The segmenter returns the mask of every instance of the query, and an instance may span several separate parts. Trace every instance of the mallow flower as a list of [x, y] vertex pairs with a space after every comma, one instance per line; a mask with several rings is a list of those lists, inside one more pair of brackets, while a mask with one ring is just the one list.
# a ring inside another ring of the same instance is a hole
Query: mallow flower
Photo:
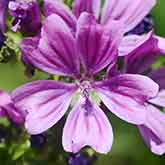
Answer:
[[78, 92], [79, 96], [78, 100], [69, 113], [64, 127], [62, 140], [63, 146], [66, 151], [75, 153], [85, 146], [90, 146], [99, 153], [106, 153], [110, 151], [113, 140], [113, 134], [111, 125], [107, 117], [97, 104], [92, 98], [92, 93], [96, 93], [108, 108], [113, 113], [121, 119], [133, 124], [140, 125], [145, 122], [146, 112], [145, 102], [156, 96], [159, 89], [158, 85], [148, 77], [136, 74], [118, 74], [108, 78], [97, 81], [94, 76], [107, 67], [112, 68], [117, 57], [117, 51], [123, 35], [123, 23], [120, 21], [111, 21], [106, 25], [102, 25], [98, 24], [94, 16], [88, 13], [82, 13], [76, 24], [75, 33], [73, 33], [73, 28], [63, 18], [56, 14], [49, 15], [44, 21], [40, 37], [29, 38], [23, 39], [21, 47], [22, 51], [28, 60], [36, 67], [50, 74], [57, 74], [63, 76], [69, 76], [72, 83], [67, 83], [51, 80], [41, 80], [28, 83], [14, 90], [11, 95], [12, 99], [17, 107], [27, 114], [25, 118], [25, 126], [28, 132], [33, 135], [42, 133], [58, 122], [66, 112], [69, 107], [74, 94]]
[[60, 4], [60, 0], [44, 0], [45, 6], [45, 15], [47, 16], [53, 13], [55, 13], [60, 16], [65, 20], [68, 25], [75, 29], [75, 20], [80, 16], [82, 12], [87, 12], [93, 14], [97, 20], [97, 22], [103, 25], [107, 25], [109, 21], [114, 20], [122, 21], [124, 24], [124, 33], [126, 33], [130, 31], [136, 27], [144, 18], [151, 10], [155, 5], [156, 4], [156, 0], [146, 0], [148, 1], [140, 0], [136, 0], [136, 2], [131, 0], [124, 0], [126, 1], [120, 0], [105, 0], [102, 6], [102, 0], [73, 0], [72, 11], [65, 5], [61, 3]]
[[9, 93], [8, 95], [8, 93], [1, 90], [0, 91], [0, 101], [1, 99], [0, 106], [0, 117], [7, 117], [13, 122], [17, 124], [23, 124], [24, 122], [24, 115], [26, 115], [21, 112], [23, 111], [19, 111], [19, 109], [15, 107], [14, 103], [11, 98], [10, 95]]
[[16, 0], [14, 1], [10, 1], [8, 6], [9, 8], [10, 15], [14, 17], [14, 21], [12, 23], [12, 29], [13, 31], [17, 31], [18, 28], [22, 33], [29, 34], [35, 34], [39, 32], [41, 24], [41, 14], [40, 9], [36, 0]]
[[165, 153], [165, 136], [164, 132], [165, 126], [165, 113], [160, 111], [160, 107], [164, 108], [165, 106], [165, 77], [164, 79], [165, 68], [161, 68], [159, 69], [154, 71], [149, 74], [149, 78], [150, 77], [156, 82], [160, 85], [160, 90], [157, 96], [146, 103], [147, 110], [146, 121], [143, 125], [138, 126], [138, 127], [143, 138], [145, 142], [152, 152], [158, 155], [161, 155]]
[[[157, 54], [165, 52], [165, 39], [154, 34], [153, 32], [148, 35], [143, 35], [143, 30], [150, 31], [152, 30], [153, 24], [152, 20], [147, 16], [150, 12], [152, 8], [156, 5], [156, 0], [136, 0], [136, 2], [131, 0], [105, 0], [102, 7], [102, 0], [73, 0], [72, 11], [65, 5], [58, 0], [44, 0], [45, 12], [46, 17], [54, 13], [58, 15], [63, 18], [69, 27], [71, 27], [74, 33], [76, 29], [76, 22], [82, 12], [86, 12], [90, 13], [95, 16], [98, 23], [102, 25], [108, 25], [111, 20], [115, 20], [123, 22], [124, 26], [124, 35], [121, 43], [119, 47], [119, 56], [124, 56], [129, 54], [129, 52], [132, 52], [134, 48], [140, 47], [140, 51], [146, 51], [146, 49], [150, 51], [155, 51], [154, 49], [161, 50]], [[143, 46], [146, 48], [142, 48], [145, 41], [149, 46]], [[147, 42], [152, 42], [151, 46], [148, 44], [151, 44]], [[136, 42], [136, 47], [131, 44], [135, 44]], [[130, 69], [133, 65], [129, 65]]]
[[[138, 126], [140, 132], [145, 142], [150, 149], [154, 154], [161, 155], [165, 153], [165, 136], [164, 132], [165, 126], [165, 113], [161, 112], [160, 108], [164, 108], [165, 106], [165, 68], [163, 67], [148, 73], [148, 76], [152, 79], [159, 85], [160, 89], [156, 97], [153, 98], [147, 101], [145, 104], [147, 110], [146, 113], [146, 120], [144, 124]], [[155, 60], [159, 55], [164, 53], [165, 55], [165, 40], [161, 38], [161, 39], [157, 40], [157, 37], [153, 37], [152, 32], [147, 33], [149, 34], [145, 34], [141, 36], [135, 35], [134, 34], [126, 37], [125, 38], [122, 42], [123, 45], [119, 52], [124, 54], [124, 68], [123, 73], [141, 74], [145, 74], [147, 72], [151, 70], [151, 66], [155, 61]]]
[[147, 104], [146, 102], [147, 112], [146, 117], [146, 121], [143, 125], [139, 125], [138, 127], [141, 134], [145, 142], [150, 149], [154, 154], [161, 155], [165, 153], [165, 136], [164, 132], [165, 126], [165, 113], [160, 111], [162, 110], [159, 108], [165, 108], [165, 75], [164, 77], [165, 72], [165, 68], [163, 67], [161, 68], [160, 68], [151, 72], [148, 76], [158, 83], [160, 87], [160, 90], [155, 98], [148, 100]]

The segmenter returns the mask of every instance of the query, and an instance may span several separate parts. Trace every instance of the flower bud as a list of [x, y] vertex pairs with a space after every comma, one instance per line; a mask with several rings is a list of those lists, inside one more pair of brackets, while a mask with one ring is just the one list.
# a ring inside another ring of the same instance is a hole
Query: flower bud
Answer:
[[34, 0], [17, 0], [9, 2], [9, 7], [10, 15], [14, 17], [14, 19], [12, 23], [12, 29], [13, 31], [17, 31], [19, 29], [22, 33], [29, 34], [35, 34], [40, 30], [41, 22], [41, 15], [39, 7], [36, 1]]

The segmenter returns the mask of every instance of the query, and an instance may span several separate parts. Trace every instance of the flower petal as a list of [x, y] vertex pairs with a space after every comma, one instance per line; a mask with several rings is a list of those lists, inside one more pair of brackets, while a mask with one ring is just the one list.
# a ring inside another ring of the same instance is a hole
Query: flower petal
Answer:
[[81, 60], [84, 67], [85, 72], [90, 76], [98, 72], [104, 68], [108, 65], [113, 61], [117, 54], [117, 49], [123, 35], [122, 26], [123, 24], [119, 22], [113, 21], [112, 22], [111, 26], [107, 25], [108, 26], [102, 26], [96, 23], [96, 21], [93, 15], [85, 13], [83, 13], [79, 18], [78, 22], [77, 31], [77, 43]]
[[0, 3], [0, 31], [3, 32], [4, 32], [6, 27], [4, 26], [6, 26], [5, 23], [5, 18], [7, 10], [8, 2], [10, 0], [1, 0]]
[[142, 20], [150, 11], [154, 6], [156, 4], [156, 0], [135, 0], [137, 1], [129, 0], [106, 0], [104, 5], [102, 17], [101, 22], [105, 24], [106, 23], [110, 20], [113, 19], [123, 21], [125, 24], [125, 32], [127, 32], [131, 30], [139, 24]]
[[140, 133], [144, 140], [144, 141], [149, 148], [150, 148], [153, 153], [159, 155], [163, 155], [165, 152], [165, 142], [162, 142], [157, 135], [153, 133], [150, 129], [143, 125], [139, 126], [138, 126]]
[[165, 38], [157, 36], [154, 37], [158, 40], [158, 47], [161, 54], [165, 54]]
[[142, 35], [140, 35], [132, 34], [124, 36], [120, 45], [119, 50], [119, 56], [126, 56], [133, 52], [134, 51], [142, 45], [146, 43], [147, 42], [152, 39], [153, 32], [152, 31], [146, 34]]
[[106, 80], [102, 82], [98, 83], [93, 86], [96, 90], [104, 103], [109, 109], [111, 111], [120, 118], [128, 122], [135, 124], [139, 124], [144, 122], [145, 120], [145, 113], [146, 109], [143, 103], [153, 97], [155, 97], [158, 92], [158, 85], [153, 81], [147, 77], [139, 75], [123, 74], [124, 75], [119, 75], [111, 78], [110, 80]]
[[157, 47], [158, 41], [153, 37], [152, 32], [150, 32], [146, 35], [140, 36], [133, 35], [125, 37], [122, 42], [119, 49], [119, 54], [123, 56], [125, 56], [125, 72], [130, 73], [135, 73], [139, 74], [142, 73], [148, 69], [154, 63], [156, 58], [159, 53], [159, 51]]
[[0, 119], [2, 117], [6, 117], [6, 112], [5, 111], [1, 106], [0, 109]]
[[10, 119], [15, 123], [18, 124], [23, 124], [25, 120], [25, 115], [13, 104], [15, 103], [11, 103], [3, 107], [3, 109], [6, 113], [6, 114], [9, 118]]
[[112, 145], [113, 137], [112, 129], [110, 124], [108, 120], [102, 110], [95, 104], [88, 100], [83, 99], [85, 98], [80, 98], [79, 100], [70, 113], [65, 124], [63, 132], [63, 146], [66, 151], [75, 153], [77, 152], [83, 147], [87, 145], [92, 147], [92, 148], [98, 152], [102, 153], [106, 153], [110, 151]]
[[23, 111], [27, 112], [25, 124], [27, 131], [31, 134], [39, 134], [45, 131], [51, 127], [56, 123], [59, 121], [66, 111], [71, 101], [73, 93], [75, 92], [76, 88], [74, 85], [64, 84], [55, 81], [49, 80], [44, 80], [40, 81], [36, 81], [31, 83], [25, 84], [25, 85], [18, 88], [14, 91], [12, 93], [12, 97], [17, 107]]
[[1, 99], [0, 103], [0, 107], [5, 106], [8, 104], [10, 104], [12, 102], [11, 99], [10, 95], [7, 93], [1, 90], [0, 91], [0, 101]]
[[149, 105], [147, 106], [148, 110], [147, 113], [146, 124], [144, 125], [138, 126], [140, 132], [144, 140], [147, 145], [151, 150], [154, 153], [158, 155], [161, 155], [165, 153], [165, 136], [164, 132], [165, 126], [165, 115], [164, 113], [160, 111], [156, 108], [153, 106]]
[[150, 72], [148, 76], [152, 79], [159, 85], [160, 89], [165, 89], [165, 67], [162, 67], [158, 69], [151, 72], [151, 74]]
[[58, 15], [53, 14], [46, 18], [41, 33], [41, 38], [39, 42], [38, 49], [34, 50], [29, 57], [30, 61], [32, 62], [34, 66], [40, 68], [40, 69], [52, 74], [68, 75], [69, 76], [78, 77], [79, 75], [79, 58], [76, 53], [76, 43], [74, 38], [71, 32], [71, 30], [65, 23]]
[[74, 15], [78, 18], [81, 14], [83, 12], [87, 12], [93, 14], [97, 19], [99, 16], [101, 5], [101, 0], [75, 0], [73, 3], [73, 11]]
[[4, 117], [5, 116], [9, 117], [14, 123], [21, 124], [24, 122], [24, 116], [18, 108], [16, 108], [9, 94], [1, 90], [0, 91], [0, 101], [1, 99], [0, 106], [0, 117]]
[[21, 46], [21, 51], [22, 53], [21, 58], [24, 64], [28, 65], [32, 65], [32, 63], [29, 58], [30, 57], [32, 52], [36, 49], [37, 49], [38, 44], [39, 42], [40, 36], [35, 36], [37, 37], [30, 37], [26, 38], [21, 41], [21, 45], [20, 48]]
[[52, 14], [56, 14], [62, 18], [69, 27], [73, 29], [74, 32], [76, 29], [76, 18], [72, 13], [68, 7], [61, 2], [56, 0], [44, 0], [44, 4], [45, 12], [46, 17], [50, 16]]
[[161, 90], [160, 91], [156, 97], [148, 101], [151, 103], [159, 106], [165, 107], [165, 89]]
[[3, 107], [11, 103], [11, 99], [8, 93], [4, 92], [5, 91], [0, 90], [0, 101], [1, 99], [0, 106], [0, 117], [2, 117], [6, 116], [6, 112]]

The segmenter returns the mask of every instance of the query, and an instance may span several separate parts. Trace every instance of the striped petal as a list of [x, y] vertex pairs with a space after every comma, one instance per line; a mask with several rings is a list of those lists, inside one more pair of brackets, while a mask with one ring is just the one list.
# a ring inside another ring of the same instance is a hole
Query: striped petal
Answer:
[[120, 118], [130, 123], [136, 124], [140, 124], [144, 122], [145, 120], [145, 115], [146, 109], [144, 105], [145, 101], [147, 101], [151, 98], [155, 97], [157, 95], [158, 91], [158, 86], [154, 81], [147, 77], [139, 75], [123, 74], [124, 75], [119, 75], [111, 78], [110, 80], [106, 80], [102, 82], [98, 83], [97, 83], [93, 86], [96, 90], [104, 104], [108, 107], [110, 111], [111, 111]]
[[70, 28], [74, 31], [76, 30], [76, 18], [72, 13], [68, 7], [58, 0], [44, 0], [44, 9], [46, 17], [50, 16], [52, 14], [56, 14], [61, 17]]
[[108, 120], [103, 112], [97, 105], [93, 103], [89, 100], [85, 100], [84, 98], [80, 98], [79, 100], [70, 113], [65, 124], [63, 132], [63, 146], [66, 151], [75, 153], [85, 146], [90, 146], [95, 150], [98, 152], [102, 153], [106, 153], [110, 151], [112, 145], [113, 137], [112, 129], [110, 124]]
[[127, 32], [131, 30], [139, 24], [145, 16], [149, 13], [156, 3], [156, 0], [135, 0], [137, 1], [129, 0], [105, 0], [105, 4], [104, 4], [102, 17], [101, 21], [104, 25], [105, 24], [110, 21], [109, 20], [113, 19], [122, 21], [125, 25], [125, 32]]
[[74, 85], [62, 84], [62, 83], [50, 80], [43, 80], [41, 81], [36, 81], [31, 83], [25, 84], [25, 85], [18, 88], [14, 91], [12, 93], [12, 98], [18, 108], [27, 113], [26, 117], [25, 126], [27, 130], [30, 134], [39, 134], [45, 131], [51, 127], [61, 119], [64, 114], [67, 110], [71, 101], [73, 93], [75, 92], [76, 88]]
[[62, 18], [55, 14], [52, 14], [46, 18], [42, 29], [41, 32], [41, 37], [39, 41], [38, 48], [34, 50], [28, 58], [32, 63], [34, 66], [38, 68], [51, 74], [68, 75], [68, 76], [77, 77], [79, 76], [79, 61], [78, 57], [76, 53], [76, 42], [71, 32], [71, 30], [63, 20]]
[[79, 55], [85, 71], [88, 76], [90, 76], [98, 72], [103, 69], [111, 63], [113, 62], [116, 57], [117, 53], [117, 49], [122, 38], [123, 34], [122, 27], [123, 24], [119, 23], [121, 22], [112, 21], [112, 23], [107, 26], [103, 26], [96, 23], [95, 17], [91, 14], [83, 13], [79, 18], [77, 28], [77, 42], [79, 53]]
[[99, 16], [100, 11], [101, 7], [101, 0], [74, 0], [73, 5], [73, 11], [74, 15], [78, 18], [81, 14], [83, 12], [87, 12], [93, 14], [96, 18], [96, 20]]

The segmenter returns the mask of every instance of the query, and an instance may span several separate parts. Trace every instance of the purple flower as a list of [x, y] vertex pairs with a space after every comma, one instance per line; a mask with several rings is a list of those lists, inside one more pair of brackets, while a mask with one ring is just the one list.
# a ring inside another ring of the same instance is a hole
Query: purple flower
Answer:
[[[157, 55], [161, 53], [165, 53], [165, 39], [157, 36], [153, 34], [142, 36], [135, 35], [135, 33], [144, 32], [144, 30], [152, 30], [152, 21], [146, 17], [149, 13], [156, 3], [156, 0], [146, 0], [148, 1], [140, 0], [136, 0], [136, 2], [132, 0], [105, 0], [102, 8], [101, 0], [73, 0], [72, 12], [68, 9], [59, 3], [52, 0], [45, 0], [45, 9], [46, 17], [53, 13], [55, 13], [63, 18], [74, 31], [76, 25], [75, 20], [79, 17], [81, 13], [85, 11], [94, 15], [97, 20], [97, 22], [103, 25], [108, 25], [111, 20], [116, 20], [120, 21], [124, 23], [124, 32], [126, 36], [123, 39], [121, 44], [119, 48], [119, 56], [125, 56], [131, 54], [129, 53], [134, 53], [136, 57], [136, 51], [141, 51], [141, 55], [142, 54], [146, 55], [144, 60], [140, 58], [141, 61], [137, 61], [137, 63], [143, 61], [142, 66], [138, 72], [133, 72], [136, 71], [136, 65], [128, 65], [129, 69], [129, 73], [139, 73], [153, 63]], [[150, 56], [150, 60], [147, 60], [149, 63], [145, 62], [147, 57], [149, 58], [146, 54], [151, 54]], [[130, 31], [134, 31], [134, 35], [129, 34]]]
[[[114, 20], [118, 20], [124, 22], [124, 32], [127, 32], [131, 30], [140, 23], [145, 16], [146, 16], [156, 3], [156, 0], [152, 0], [148, 1], [138, 0], [135, 2], [131, 0], [124, 1], [122, 0], [114, 0], [108, 1], [110, 0], [105, 0], [105, 1], [102, 8], [101, 5], [101, 0], [74, 0], [72, 9], [73, 13], [73, 15], [70, 11], [64, 10], [65, 7], [61, 7], [64, 6], [59, 4], [59, 3], [52, 0], [44, 0], [47, 10], [46, 9], [46, 14], [51, 14], [52, 12], [57, 14], [61, 16], [67, 20], [67, 22], [71, 23], [70, 25], [74, 26], [75, 19], [74, 17], [78, 18], [81, 14], [82, 12], [86, 12], [91, 13], [95, 16], [98, 22], [102, 24], [106, 24], [113, 19]], [[63, 10], [59, 10], [62, 8]], [[103, 8], [102, 10], [100, 9]], [[72, 24], [71, 22], [72, 19]]]
[[8, 119], [12, 119], [10, 120], [17, 124], [22, 124], [24, 121], [24, 114], [17, 108], [15, 106], [9, 94], [1, 90], [0, 91], [0, 101], [1, 99], [0, 106], [0, 117], [6, 117], [6, 116], [10, 118]]
[[[58, 1], [48, 0], [44, 0], [45, 4], [45, 15], [48, 16], [54, 13], [58, 15], [63, 18], [69, 27], [71, 27], [73, 32], [77, 31], [76, 30], [76, 21], [81, 13], [85, 11], [94, 15], [97, 20], [97, 22], [105, 26], [106, 25], [108, 26], [112, 20], [117, 20], [123, 22], [124, 26], [124, 34], [125, 34], [119, 47], [119, 56], [126, 56], [128, 57], [133, 55], [135, 59], [138, 51], [139, 51], [143, 54], [144, 60], [140, 58], [135, 62], [138, 64], [134, 65], [129, 63], [126, 68], [128, 73], [141, 73], [152, 64], [160, 53], [163, 54], [165, 53], [165, 39], [161, 37], [154, 35], [151, 31], [147, 34], [139, 36], [140, 35], [130, 34], [128, 36], [128, 32], [135, 29], [139, 26], [144, 25], [144, 29], [143, 30], [147, 28], [147, 30], [151, 29], [151, 21], [146, 17], [149, 13], [156, 3], [156, 0], [148, 0], [146, 1], [142, 0], [138, 0], [135, 2], [131, 0], [124, 1], [122, 0], [117, 0], [108, 1], [110, 0], [105, 0], [102, 10], [100, 12], [101, 6], [101, 0], [74, 0], [73, 4], [72, 11], [71, 11], [63, 4]], [[136, 66], [140, 64], [137, 63], [141, 63], [141, 67], [138, 67], [139, 71], [136, 71]], [[150, 54], [150, 56], [147, 55]]]
[[0, 0], [0, 48], [1, 48], [5, 40], [4, 34], [6, 26], [5, 23], [6, 11], [8, 3], [8, 0]]
[[[146, 114], [146, 120], [144, 124], [138, 126], [138, 127], [143, 138], [148, 147], [150, 148], [153, 153], [160, 155], [165, 153], [165, 133], [164, 135], [163, 131], [165, 128], [165, 114], [159, 110], [160, 109], [156, 107], [165, 107], [165, 68], [161, 68], [159, 69], [151, 72], [148, 76], [152, 79], [159, 85], [160, 89], [160, 90], [157, 96], [151, 99], [146, 102], [147, 113]], [[156, 57], [161, 53], [165, 53], [165, 49], [163, 45], [165, 45], [165, 39], [155, 36], [152, 32], [149, 32], [149, 33], [141, 36], [133, 35], [126, 36], [123, 40], [121, 46], [119, 50], [119, 54], [124, 56], [125, 60], [124, 71], [126, 73], [134, 73], [134, 74], [138, 73], [142, 74], [149, 69], [151, 65], [155, 62]]]
[[10, 1], [9, 4], [10, 15], [14, 17], [15, 18], [12, 24], [13, 24], [12, 30], [16, 32], [19, 27], [20, 31], [26, 34], [36, 33], [40, 30], [41, 22], [41, 15], [39, 7], [36, 1], [36, 0], [17, 0], [13, 1]]
[[60, 2], [52, 0], [44, 0], [45, 4], [45, 6], [46, 16], [51, 15], [49, 14], [55, 13], [60, 16], [66, 21], [68, 25], [73, 27], [74, 30], [76, 25], [75, 20], [80, 16], [82, 12], [87, 12], [93, 14], [96, 18], [99, 23], [104, 25], [109, 23], [109, 21], [114, 20], [122, 21], [124, 24], [124, 33], [128, 32], [137, 26], [144, 18], [149, 13], [156, 3], [156, 0], [146, 0], [148, 1], [140, 0], [136, 0], [136, 2], [129, 0], [125, 1], [121, 0], [105, 0], [105, 1], [102, 8], [101, 4], [102, 6], [101, 0], [75, 0], [73, 1], [72, 12], [67, 9], [68, 8], [60, 3]]
[[71, 22], [66, 21], [65, 13], [64, 11], [63, 17], [56, 14], [52, 14], [47, 17], [44, 22], [41, 31], [41, 36], [37, 42], [31, 38], [23, 40], [22, 45], [22, 50], [27, 59], [36, 67], [51, 74], [58, 74], [64, 76], [68, 76], [72, 78], [74, 83], [69, 84], [50, 80], [42, 80], [29, 83], [17, 88], [16, 90], [12, 92], [12, 98], [16, 106], [23, 111], [27, 111], [25, 126], [27, 130], [30, 134], [39, 134], [47, 130], [59, 121], [68, 109], [73, 96], [77, 91], [79, 94], [79, 99], [69, 114], [64, 127], [63, 134], [63, 146], [66, 151], [76, 153], [83, 147], [87, 145], [90, 146], [98, 152], [103, 153], [107, 153], [111, 149], [113, 138], [112, 128], [107, 118], [104, 113], [94, 101], [92, 101], [92, 93], [96, 92], [104, 103], [110, 110], [112, 112], [120, 118], [130, 123], [137, 124], [142, 124], [145, 122], [146, 108], [144, 103], [157, 95], [158, 90], [158, 86], [152, 79], [136, 74], [137, 75], [129, 74], [117, 75], [105, 80], [99, 82], [95, 81], [94, 76], [109, 65], [114, 65], [114, 62], [117, 57], [117, 50], [123, 36], [123, 24], [119, 21], [112, 21], [107, 25], [103, 25], [97, 24], [95, 17], [93, 15], [83, 12], [76, 23], [76, 30], [74, 34], [71, 26]]
[[147, 119], [145, 124], [140, 126], [139, 127], [140, 132], [145, 142], [151, 150], [152, 152], [156, 154], [161, 155], [165, 153], [165, 136], [164, 132], [165, 126], [165, 113], [161, 112], [157, 107], [165, 107], [165, 75], [164, 77], [165, 72], [165, 68], [164, 67], [150, 73], [149, 76], [151, 78], [160, 85], [160, 90], [157, 96], [154, 98], [148, 101], [148, 104], [146, 105], [148, 110], [147, 113]]

